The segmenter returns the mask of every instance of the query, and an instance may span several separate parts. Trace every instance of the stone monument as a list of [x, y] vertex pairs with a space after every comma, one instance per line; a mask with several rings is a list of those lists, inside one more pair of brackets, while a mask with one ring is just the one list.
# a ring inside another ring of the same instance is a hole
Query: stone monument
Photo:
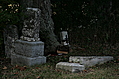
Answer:
[[22, 32], [23, 36], [21, 36], [21, 40], [30, 41], [40, 41], [39, 34], [40, 25], [39, 27], [40, 23], [40, 19], [39, 21], [40, 15], [40, 9], [36, 8], [28, 8], [25, 10], [27, 10], [25, 14], [26, 14], [26, 16], [24, 20], [24, 26], [22, 30]]
[[15, 41], [18, 40], [18, 33], [17, 26], [15, 25], [8, 25], [10, 26], [6, 26], [6, 28], [4, 30], [4, 41], [5, 49], [5, 53], [8, 58], [11, 58], [11, 53], [14, 53], [15, 49], [14, 51], [15, 47]]
[[23, 65], [28, 66], [32, 66], [38, 64], [46, 63], [46, 57], [42, 55], [44, 55], [44, 42], [40, 41], [39, 34], [40, 22], [39, 17], [40, 19], [40, 9], [36, 8], [27, 8], [26, 11], [25, 15], [26, 15], [25, 19], [24, 20], [24, 25], [22, 31], [22, 37], [21, 35], [20, 40], [16, 40], [15, 45], [15, 54], [14, 52], [11, 56], [11, 64]]
[[81, 71], [89, 68], [90, 67], [94, 66], [98, 64], [103, 64], [114, 59], [112, 56], [70, 56], [69, 58], [69, 62], [60, 62], [56, 64], [56, 68], [59, 69], [67, 70], [74, 73], [76, 72], [77, 73]]

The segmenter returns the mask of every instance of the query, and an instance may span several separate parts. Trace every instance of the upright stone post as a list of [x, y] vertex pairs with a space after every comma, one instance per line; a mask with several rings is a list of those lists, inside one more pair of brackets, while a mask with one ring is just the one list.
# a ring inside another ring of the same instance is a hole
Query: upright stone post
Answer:
[[15, 49], [15, 41], [18, 40], [18, 33], [17, 26], [13, 25], [9, 25], [11, 26], [7, 26], [4, 30], [4, 41], [5, 49], [5, 53], [8, 58], [11, 58], [11, 54], [14, 53]]
[[11, 56], [11, 64], [24, 65], [28, 66], [32, 66], [38, 64], [46, 63], [46, 57], [44, 55], [44, 42], [40, 41], [39, 34], [40, 22], [39, 17], [40, 19], [40, 9], [36, 8], [29, 8], [25, 9], [27, 10], [25, 14], [26, 14], [26, 16], [24, 20], [24, 26], [23, 26], [21, 39], [16, 41], [15, 44], [15, 54], [14, 52]]

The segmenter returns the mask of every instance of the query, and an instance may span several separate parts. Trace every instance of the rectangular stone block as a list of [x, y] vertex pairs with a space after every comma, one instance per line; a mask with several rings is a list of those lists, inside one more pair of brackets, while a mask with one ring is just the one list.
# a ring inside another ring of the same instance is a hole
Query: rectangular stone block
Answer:
[[28, 66], [33, 66], [34, 65], [46, 63], [46, 57], [44, 56], [33, 57], [33, 58], [20, 55], [16, 54], [11, 54], [11, 64], [13, 65], [17, 65], [15, 64], [19, 65]]
[[113, 57], [111, 56], [70, 56], [69, 58], [69, 62], [78, 63], [79, 63], [85, 66], [85, 67], [89, 67], [93, 66], [97, 64], [102, 64], [108, 61], [113, 60]]
[[21, 55], [29, 57], [33, 57], [42, 56], [44, 55], [44, 43], [40, 41], [35, 42], [31, 42], [19, 40], [18, 39], [15, 43], [15, 53]]
[[74, 73], [77, 72], [81, 72], [79, 71], [85, 70], [85, 69], [84, 65], [80, 65], [79, 63], [74, 63], [64, 62], [60, 62], [56, 64], [56, 68], [58, 69], [62, 69], [67, 70]]

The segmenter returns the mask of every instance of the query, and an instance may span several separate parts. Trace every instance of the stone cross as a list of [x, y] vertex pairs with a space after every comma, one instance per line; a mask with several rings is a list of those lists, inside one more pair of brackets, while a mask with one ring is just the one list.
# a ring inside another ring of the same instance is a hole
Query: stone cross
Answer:
[[21, 38], [20, 36], [21, 40], [28, 41], [32, 41], [30, 42], [35, 41], [40, 41], [39, 35], [40, 23], [39, 16], [40, 18], [40, 11], [41, 13], [40, 9], [36, 8], [26, 8], [27, 11], [25, 13], [26, 17], [25, 15], [23, 30], [22, 28], [22, 34]]

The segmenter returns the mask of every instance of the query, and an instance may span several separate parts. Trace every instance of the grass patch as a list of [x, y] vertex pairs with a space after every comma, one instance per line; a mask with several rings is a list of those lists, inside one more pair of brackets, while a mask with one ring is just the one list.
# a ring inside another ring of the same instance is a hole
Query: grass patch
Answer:
[[[89, 46], [85, 46], [81, 48], [77, 47], [71, 49], [74, 50], [67, 55], [59, 56], [48, 56], [47, 58], [47, 62], [46, 64], [31, 66], [33, 67], [26, 67], [14, 66], [10, 65], [10, 59], [4, 57], [0, 58], [0, 77], [1, 77], [0, 79], [118, 79], [119, 75], [119, 60], [118, 47], [116, 46], [111, 46], [111, 47], [107, 45], [103, 46], [102, 45], [98, 46], [96, 45], [91, 46], [93, 47]], [[97, 65], [87, 69], [87, 70], [82, 71], [78, 73], [71, 73], [71, 72], [58, 69], [55, 68], [56, 64], [57, 63], [63, 61], [68, 61], [69, 56], [71, 56], [72, 55], [80, 55], [84, 56], [97, 55], [97, 56], [99, 55], [103, 56], [108, 55], [114, 56], [115, 59], [114, 60], [101, 65]], [[5, 67], [7, 68], [4, 68]]]
[[[101, 65], [97, 65], [81, 72], [77, 73], [71, 73], [71, 72], [58, 69], [55, 69], [55, 65], [57, 64], [53, 63], [49, 62], [49, 60], [46, 64], [31, 66], [33, 67], [25, 67], [27, 68], [23, 70], [15, 67], [14, 68], [11, 64], [11, 67], [5, 66], [9, 68], [5, 69], [2, 69], [1, 73], [2, 73], [1, 79], [118, 79], [119, 75], [119, 63], [115, 60], [113, 61], [111, 61]], [[50, 60], [52, 60], [55, 58], [53, 57], [54, 58]], [[56, 58], [57, 60], [57, 55]]]

